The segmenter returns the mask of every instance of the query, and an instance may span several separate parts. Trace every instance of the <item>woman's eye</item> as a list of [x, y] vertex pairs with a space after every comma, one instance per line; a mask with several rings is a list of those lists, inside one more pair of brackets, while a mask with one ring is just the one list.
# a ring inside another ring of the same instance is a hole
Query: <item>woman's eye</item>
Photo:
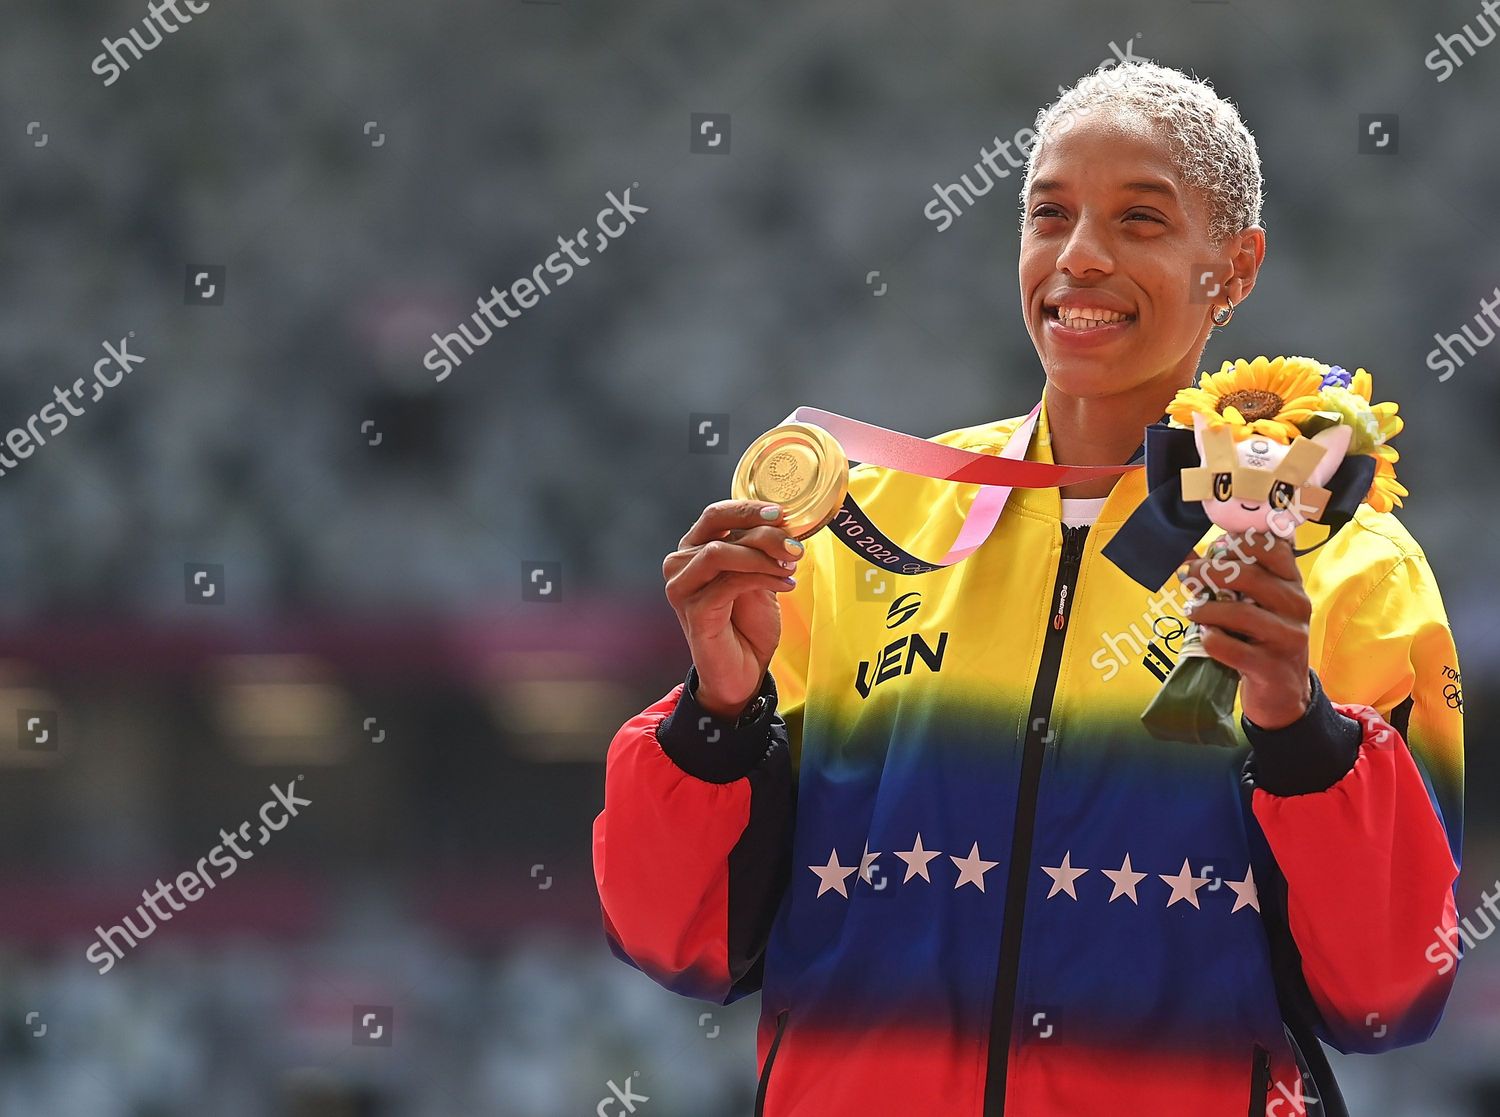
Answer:
[[1062, 216], [1061, 211], [1055, 206], [1043, 206], [1037, 208], [1032, 215], [1034, 219], [1057, 217]]

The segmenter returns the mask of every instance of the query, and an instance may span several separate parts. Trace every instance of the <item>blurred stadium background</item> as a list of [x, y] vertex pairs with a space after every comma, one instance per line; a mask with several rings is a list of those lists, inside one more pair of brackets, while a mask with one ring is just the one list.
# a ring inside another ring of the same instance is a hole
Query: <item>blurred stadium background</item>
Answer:
[[[0, 428], [21, 424], [125, 335], [146, 363], [0, 481], [0, 1117], [553, 1116], [591, 1112], [630, 1073], [662, 1117], [749, 1114], [755, 1090], [754, 997], [726, 1008], [676, 998], [608, 954], [588, 859], [606, 746], [617, 725], [682, 678], [687, 650], [661, 591], [660, 563], [706, 502], [723, 497], [742, 446], [803, 402], [923, 435], [1025, 411], [1042, 381], [1016, 305], [1016, 174], [938, 233], [922, 207], [1079, 75], [1123, 50], [1205, 74], [1241, 106], [1262, 147], [1270, 254], [1256, 294], [1212, 343], [1207, 359], [1295, 352], [1370, 371], [1407, 418], [1400, 475], [1412, 493], [1402, 517], [1426, 548], [1443, 588], [1467, 676], [1469, 820], [1462, 913], [1500, 878], [1495, 756], [1485, 743], [1500, 663], [1494, 500], [1500, 345], [1483, 350], [1443, 383], [1424, 362], [1437, 334], [1455, 334], [1498, 285], [1500, 47], [1479, 50], [1442, 83], [1424, 61], [1439, 35], [1484, 26], [1475, 5], [1082, 2], [1016, 6], [824, 2], [705, 6], [681, 1], [216, 1], [106, 87], [90, 60], [146, 17], [145, 2], [33, 0], [7, 6], [0, 38]], [[1500, 942], [1472, 951], [1439, 1034], [1421, 1049], [1337, 1063], [1355, 1112], [1390, 1117], [1500, 1114]], [[295, 775], [311, 805], [228, 880], [100, 976], [84, 955], [96, 924], [115, 924], [159, 878], [175, 877]], [[440, 383], [421, 363], [432, 334], [453, 331], [491, 285], [508, 286], [630, 184], [649, 214]], [[1399, 114], [1399, 151], [1360, 155], [1358, 118]], [[353, 1043], [354, 1005], [394, 1009], [391, 1046]], [[729, 114], [727, 152], [690, 152], [693, 113]], [[222, 267], [222, 305], [200, 305], [185, 277], [197, 266]], [[56, 713], [52, 748], [24, 747], [25, 711]], [[188, 564], [221, 567], [214, 604], [191, 601]], [[554, 593], [530, 601], [529, 562], [546, 562]], [[716, 446], [689, 441], [696, 414], [715, 415]]]

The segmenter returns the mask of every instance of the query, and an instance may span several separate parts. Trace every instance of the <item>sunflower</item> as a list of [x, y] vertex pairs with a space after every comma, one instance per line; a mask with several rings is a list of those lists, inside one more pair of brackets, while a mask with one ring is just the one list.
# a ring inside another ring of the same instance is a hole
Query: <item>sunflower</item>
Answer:
[[1191, 428], [1194, 411], [1209, 416], [1216, 424], [1227, 423], [1238, 441], [1258, 434], [1286, 445], [1301, 433], [1299, 425], [1319, 409], [1319, 395], [1330, 367], [1306, 357], [1279, 357], [1271, 361], [1262, 355], [1254, 361], [1225, 361], [1218, 373], [1203, 373], [1197, 386], [1181, 389], [1168, 407], [1169, 418], [1177, 425]]
[[1237, 441], [1259, 434], [1286, 445], [1299, 435], [1310, 436], [1333, 425], [1349, 425], [1354, 431], [1347, 454], [1367, 454], [1376, 458], [1376, 471], [1364, 501], [1377, 511], [1387, 512], [1400, 505], [1409, 491], [1396, 480], [1394, 467], [1400, 455], [1388, 442], [1405, 426], [1394, 402], [1371, 404], [1372, 378], [1362, 367], [1353, 372], [1304, 357], [1279, 357], [1271, 361], [1262, 355], [1253, 362], [1225, 362], [1217, 374], [1202, 373], [1197, 387], [1181, 388], [1168, 407], [1169, 418], [1176, 426], [1191, 427], [1194, 412], [1208, 415], [1214, 425], [1228, 424]]
[[1388, 442], [1404, 428], [1404, 420], [1398, 415], [1398, 405], [1392, 401], [1371, 405], [1372, 379], [1366, 370], [1360, 368], [1351, 376], [1348, 389], [1325, 388], [1323, 394], [1325, 410], [1338, 410], [1355, 428], [1355, 436], [1351, 443], [1350, 453], [1361, 452], [1373, 455], [1376, 459], [1376, 473], [1365, 499], [1376, 511], [1386, 512], [1402, 505], [1402, 497], [1410, 494], [1396, 479], [1394, 465], [1400, 455]]

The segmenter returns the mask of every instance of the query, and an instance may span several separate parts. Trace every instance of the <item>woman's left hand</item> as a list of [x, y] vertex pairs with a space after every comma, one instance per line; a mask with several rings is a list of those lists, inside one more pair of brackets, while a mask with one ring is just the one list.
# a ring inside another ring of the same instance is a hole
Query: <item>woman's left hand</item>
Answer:
[[1241, 674], [1240, 695], [1243, 714], [1253, 725], [1265, 729], [1280, 729], [1298, 720], [1307, 709], [1311, 695], [1309, 672], [1309, 621], [1312, 608], [1295, 561], [1290, 541], [1267, 531], [1253, 531], [1242, 537], [1226, 537], [1214, 543], [1223, 553], [1192, 559], [1182, 573], [1208, 585], [1240, 591], [1242, 601], [1209, 600], [1187, 608], [1187, 617], [1200, 625], [1203, 651]]

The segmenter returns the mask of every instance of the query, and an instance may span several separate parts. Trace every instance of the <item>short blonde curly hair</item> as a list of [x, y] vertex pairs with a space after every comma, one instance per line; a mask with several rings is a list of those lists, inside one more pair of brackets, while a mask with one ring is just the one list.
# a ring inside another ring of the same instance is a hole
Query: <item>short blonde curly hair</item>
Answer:
[[1034, 127], [1036, 135], [1029, 152], [1021, 193], [1022, 223], [1037, 156], [1049, 136], [1066, 130], [1077, 115], [1094, 109], [1134, 111], [1164, 128], [1172, 156], [1185, 184], [1200, 190], [1209, 201], [1210, 235], [1218, 245], [1250, 225], [1260, 225], [1263, 200], [1263, 185], [1257, 144], [1235, 105], [1218, 94], [1208, 82], [1153, 62], [1133, 60], [1116, 63], [1111, 59], [1083, 77], [1051, 105], [1039, 110]]

